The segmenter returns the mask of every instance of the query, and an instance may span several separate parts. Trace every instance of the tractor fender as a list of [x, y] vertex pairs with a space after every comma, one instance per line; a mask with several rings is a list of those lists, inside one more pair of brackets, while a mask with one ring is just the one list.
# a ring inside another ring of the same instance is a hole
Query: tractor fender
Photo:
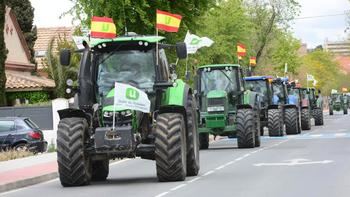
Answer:
[[247, 108], [254, 109], [260, 109], [260, 102], [261, 104], [258, 93], [248, 90], [243, 93], [243, 103], [238, 105], [237, 104], [237, 109], [243, 109]]
[[272, 104], [274, 105], [270, 105], [269, 104], [268, 109], [280, 109], [280, 105]]
[[67, 109], [59, 110], [57, 111], [59, 115], [60, 119], [75, 117], [78, 117], [85, 118], [89, 124], [91, 119], [91, 118], [89, 114], [88, 114], [84, 111], [80, 109], [70, 108], [65, 108]]
[[[180, 79], [177, 79], [175, 82], [176, 86], [168, 88], [165, 92], [162, 99], [162, 103], [159, 109], [159, 113], [180, 113], [183, 115], [185, 122], [187, 122], [186, 103], [188, 98], [193, 92], [193, 91], [190, 87], [190, 86], [185, 83]], [[187, 123], [186, 125], [186, 129], [188, 132]]]

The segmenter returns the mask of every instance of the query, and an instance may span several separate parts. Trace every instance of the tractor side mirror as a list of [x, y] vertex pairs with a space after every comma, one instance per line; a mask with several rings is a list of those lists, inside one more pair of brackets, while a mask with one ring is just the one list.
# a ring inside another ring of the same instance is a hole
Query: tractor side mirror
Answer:
[[68, 49], [62, 49], [60, 52], [60, 64], [63, 66], [68, 66], [70, 65], [71, 55], [71, 51]]
[[184, 42], [180, 42], [176, 44], [176, 49], [177, 57], [180, 59], [186, 59], [187, 57], [187, 48], [185, 43]]

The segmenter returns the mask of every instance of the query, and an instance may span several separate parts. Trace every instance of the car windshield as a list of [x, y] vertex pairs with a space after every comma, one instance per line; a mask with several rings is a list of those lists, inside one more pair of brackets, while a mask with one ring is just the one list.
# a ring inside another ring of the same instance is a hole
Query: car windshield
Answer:
[[126, 83], [141, 89], [149, 89], [153, 88], [155, 77], [154, 59], [152, 50], [145, 51], [133, 50], [126, 51], [118, 51], [107, 53], [100, 54], [98, 57], [99, 61], [98, 66], [98, 71], [97, 82], [99, 93], [105, 95], [113, 88], [115, 82]]
[[210, 91], [215, 90], [222, 90], [227, 92], [228, 93], [235, 91], [237, 91], [237, 69], [229, 70], [224, 70], [214, 69], [216, 70], [204, 71], [202, 72], [201, 77], [201, 92], [205, 97]]
[[267, 85], [265, 80], [257, 80], [255, 81], [246, 81], [246, 84], [247, 88], [248, 88], [252, 87], [252, 91], [260, 93], [263, 99], [266, 100], [267, 100]]

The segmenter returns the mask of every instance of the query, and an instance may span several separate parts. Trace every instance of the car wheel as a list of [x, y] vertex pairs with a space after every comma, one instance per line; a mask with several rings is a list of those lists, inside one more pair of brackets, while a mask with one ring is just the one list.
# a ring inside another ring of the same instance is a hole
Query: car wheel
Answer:
[[19, 151], [27, 151], [28, 149], [28, 147], [26, 143], [21, 143], [17, 144], [14, 148], [14, 150]]

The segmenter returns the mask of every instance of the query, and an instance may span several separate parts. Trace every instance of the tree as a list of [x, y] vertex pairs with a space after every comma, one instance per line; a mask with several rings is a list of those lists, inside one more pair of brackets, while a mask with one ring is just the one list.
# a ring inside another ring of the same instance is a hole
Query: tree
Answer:
[[[13, 11], [15, 14], [20, 27], [24, 35], [25, 39], [30, 51], [31, 57], [30, 61], [34, 64], [37, 65], [35, 61], [35, 55], [34, 46], [35, 42], [37, 39], [37, 30], [36, 26], [33, 26], [34, 13], [34, 9], [31, 5], [31, 4], [30, 0], [4, 0], [6, 1], [6, 5], [10, 7]], [[37, 67], [35, 65], [35, 72]]]
[[247, 0], [245, 2], [252, 24], [253, 22], [254, 31], [251, 37], [254, 42], [252, 46], [254, 46], [253, 50], [256, 54], [257, 62], [258, 64], [262, 57], [264, 52], [273, 39], [278, 33], [279, 29], [283, 29], [287, 30], [289, 27], [289, 23], [293, 18], [299, 14], [299, 10], [300, 6], [298, 2], [294, 0]]
[[5, 3], [6, 2], [2, 1], [0, 3], [0, 106], [5, 106], [6, 104], [6, 98], [5, 94], [6, 84], [5, 65], [6, 58], [7, 54], [7, 50], [5, 45], [4, 34], [5, 14], [6, 14], [5, 7]]
[[[75, 44], [67, 40], [65, 35], [60, 35], [57, 37], [53, 37], [50, 41], [47, 51], [47, 55], [44, 61], [48, 69], [49, 77], [54, 80], [56, 85], [54, 93], [55, 93], [55, 97], [64, 98], [68, 98], [70, 97], [66, 92], [67, 85], [66, 84], [67, 79], [71, 79], [76, 82], [77, 78], [77, 74], [80, 60], [79, 54], [75, 53], [72, 54], [71, 65], [66, 67], [60, 65], [59, 60], [59, 55], [56, 53], [62, 49], [71, 49], [71, 51], [75, 51]], [[57, 47], [53, 47], [55, 42], [57, 43]]]

